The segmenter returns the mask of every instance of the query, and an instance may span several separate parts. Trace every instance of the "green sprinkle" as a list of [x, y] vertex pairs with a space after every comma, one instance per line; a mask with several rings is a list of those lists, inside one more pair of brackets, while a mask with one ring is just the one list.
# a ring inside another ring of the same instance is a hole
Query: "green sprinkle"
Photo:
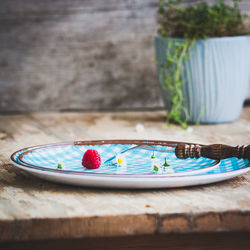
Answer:
[[60, 169], [62, 169], [62, 164], [60, 163], [59, 162], [57, 168]]
[[164, 162], [163, 166], [166, 167], [170, 166], [167, 162], [165, 157], [165, 164]]
[[154, 169], [154, 171], [158, 171], [159, 169], [155, 164]]
[[155, 159], [156, 158], [154, 154], [154, 150], [153, 153], [151, 157], [151, 159]]

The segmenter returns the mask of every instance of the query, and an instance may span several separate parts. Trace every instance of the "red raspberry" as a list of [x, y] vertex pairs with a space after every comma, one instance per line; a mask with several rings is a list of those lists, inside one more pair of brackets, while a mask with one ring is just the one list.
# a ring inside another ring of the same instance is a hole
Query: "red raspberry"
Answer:
[[82, 160], [82, 164], [85, 168], [90, 169], [96, 169], [100, 167], [101, 163], [101, 158], [98, 152], [98, 151], [90, 149], [86, 151], [84, 155]]

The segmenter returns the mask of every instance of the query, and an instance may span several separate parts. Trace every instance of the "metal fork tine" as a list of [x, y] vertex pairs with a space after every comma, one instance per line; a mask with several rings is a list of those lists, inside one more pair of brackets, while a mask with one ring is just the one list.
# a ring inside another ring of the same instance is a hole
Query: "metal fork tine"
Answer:
[[[145, 149], [149, 149], [154, 151], [167, 152], [172, 152], [175, 150], [163, 150], [156, 148], [152, 147], [154, 146], [148, 145], [139, 145], [132, 147], [121, 152], [119, 153], [122, 154], [123, 154], [131, 150], [133, 150], [137, 148]], [[104, 164], [114, 159], [116, 157], [114, 156], [110, 157], [112, 158], [107, 159], [104, 163]]]

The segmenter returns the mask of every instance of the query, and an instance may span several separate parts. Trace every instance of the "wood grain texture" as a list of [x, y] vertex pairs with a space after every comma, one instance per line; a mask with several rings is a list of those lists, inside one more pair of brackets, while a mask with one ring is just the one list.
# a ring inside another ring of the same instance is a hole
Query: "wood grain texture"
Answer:
[[249, 250], [250, 234], [248, 233], [241, 232], [239, 233], [223, 233], [195, 234], [180, 234], [156, 235], [152, 236], [146, 235], [142, 236], [124, 237], [92, 238], [85, 239], [45, 241], [17, 242], [0, 243], [1, 250], [34, 250], [32, 249], [41, 250], [55, 250], [53, 249], [67, 250], [74, 246], [74, 250], [94, 250], [92, 249], [124, 250], [128, 249], [141, 250], [171, 249], [172, 250], [212, 250], [216, 249], [223, 250], [233, 250], [237, 249], [244, 250]]
[[[154, 37], [157, 28], [155, 15], [157, 8], [157, 1], [151, 0], [109, 0], [105, 1], [77, 0], [70, 1], [64, 0], [56, 0], [52, 2], [48, 0], [41, 1], [31, 0], [24, 1], [20, 0], [2, 0], [0, 7], [0, 111], [31, 110], [76, 110], [147, 108], [163, 107], [163, 103], [158, 89], [154, 58]], [[248, 1], [244, 0], [241, 4], [242, 9], [250, 10], [250, 5]], [[190, 4], [198, 1], [186, 1]]]
[[238, 145], [234, 147], [232, 146], [220, 144], [214, 144], [206, 145], [202, 146], [197, 144], [186, 144], [182, 143], [184, 144], [179, 144], [175, 149], [175, 154], [178, 158], [182, 159], [193, 158], [197, 158], [204, 157], [212, 159], [218, 160], [235, 157], [239, 158], [248, 159], [250, 160], [250, 145]]
[[[139, 191], [98, 189], [66, 186], [47, 182], [36, 178], [10, 164], [9, 159], [10, 154], [20, 148], [38, 144], [52, 143], [62, 141], [104, 139], [150, 139], [186, 141], [204, 144], [221, 143], [232, 145], [250, 143], [250, 107], [246, 107], [239, 121], [232, 124], [193, 126], [193, 132], [188, 132], [174, 126], [166, 127], [164, 120], [165, 113], [161, 111], [153, 112], [84, 113], [31, 113], [23, 115], [0, 115], [0, 241], [36, 240], [117, 236], [167, 234], [171, 233], [212, 232], [226, 231], [235, 232], [241, 231], [250, 232], [250, 173], [225, 182], [210, 185], [187, 188]], [[146, 130], [142, 133], [136, 133], [135, 127], [137, 123], [142, 123]]]

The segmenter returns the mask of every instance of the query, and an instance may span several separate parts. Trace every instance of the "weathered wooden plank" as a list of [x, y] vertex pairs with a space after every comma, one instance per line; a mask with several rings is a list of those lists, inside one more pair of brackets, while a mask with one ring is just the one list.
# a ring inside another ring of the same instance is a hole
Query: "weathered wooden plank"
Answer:
[[49, 249], [55, 249], [66, 250], [74, 246], [74, 250], [94, 249], [113, 250], [125, 250], [129, 249], [134, 250], [155, 250], [160, 249], [183, 250], [199, 250], [203, 249], [210, 250], [218, 249], [223, 250], [233, 250], [237, 249], [244, 250], [249, 250], [249, 233], [221, 233], [199, 234], [185, 234], [181, 235], [177, 234], [148, 236], [150, 235], [127, 237], [118, 237], [96, 238], [68, 240], [69, 239], [62, 240], [21, 242], [11, 242], [0, 244], [1, 249], [5, 250], [30, 250], [34, 249], [38, 250]]
[[[114, 11], [124, 9], [132, 9], [140, 12], [142, 8], [149, 7], [157, 8], [158, 0], [120, 0], [119, 1], [113, 0], [106, 0], [105, 2], [101, 0], [92, 1], [90, 0], [73, 0], [69, 2], [64, 0], [54, 0], [52, 4], [51, 1], [47, 0], [42, 1], [32, 0], [28, 0], [24, 1], [20, 0], [14, 0], [10, 1], [6, 0], [2, 0], [1, 3], [0, 14], [1, 12], [1, 18], [10, 18], [12, 15], [16, 17], [19, 16], [23, 16], [27, 17], [36, 15], [59, 14], [63, 14], [71, 12], [82, 12], [89, 13], [110, 11]], [[243, 10], [249, 10], [250, 6], [248, 0], [242, 0], [239, 5]], [[192, 4], [201, 2], [204, 0], [183, 0], [183, 4], [184, 3]], [[213, 3], [217, 0], [208, 0], [207, 3]], [[224, 2], [232, 3], [232, 0], [227, 0]]]
[[33, 16], [34, 14], [38, 15], [55, 14], [63, 14], [71, 12], [80, 12], [91, 13], [98, 12], [113, 11], [125, 9], [135, 9], [139, 10], [145, 7], [153, 7], [157, 6], [157, 1], [151, 0], [118, 0], [120, 1], [112, 0], [108, 0], [104, 1], [100, 0], [93, 1], [89, 0], [73, 0], [69, 2], [64, 0], [56, 0], [52, 3], [48, 0], [41, 1], [31, 0], [24, 1], [20, 0], [9, 1], [7, 0], [3, 0], [1, 3], [0, 13], [2, 14], [1, 17], [8, 18], [12, 15], [18, 16], [23, 15], [27, 17], [27, 15]]
[[[92, 14], [80, 16], [74, 15], [61, 21], [49, 20], [36, 23], [32, 21], [20, 22], [23, 24], [14, 25], [12, 32], [1, 32], [0, 41], [2, 52], [0, 58], [4, 69], [0, 73], [1, 77], [0, 86], [0, 105], [3, 110], [69, 109], [129, 108], [132, 104], [136, 107], [150, 107], [162, 105], [159, 95], [153, 61], [154, 55], [151, 39], [148, 35], [147, 21], [139, 20], [134, 22], [129, 13], [111, 13], [107, 15], [103, 14]], [[102, 20], [102, 23], [92, 22], [92, 18]], [[23, 29], [30, 31], [23, 36]], [[109, 27], [108, 31], [102, 31]], [[8, 72], [16, 72], [11, 74]]]

